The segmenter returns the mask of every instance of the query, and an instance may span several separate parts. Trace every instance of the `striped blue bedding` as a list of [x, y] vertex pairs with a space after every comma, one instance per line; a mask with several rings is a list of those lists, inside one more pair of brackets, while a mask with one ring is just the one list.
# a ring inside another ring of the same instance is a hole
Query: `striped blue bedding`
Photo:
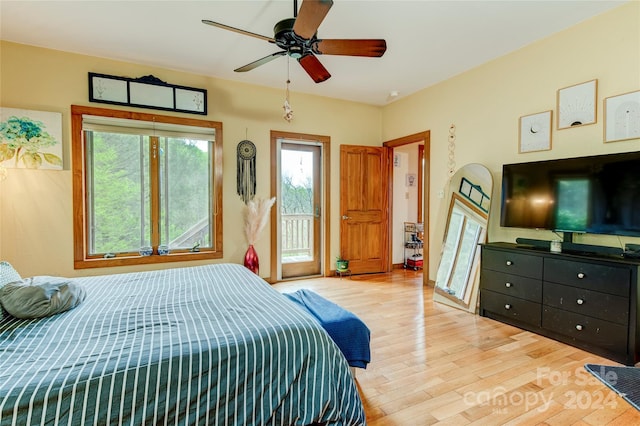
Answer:
[[87, 298], [79, 307], [56, 316], [34, 320], [19, 320], [6, 316], [0, 322], [0, 425], [155, 425], [159, 424], [192, 425], [364, 425], [365, 419], [361, 401], [344, 356], [316, 321], [258, 277], [239, 265], [222, 264], [147, 272], [120, 274], [75, 279], [87, 290]]

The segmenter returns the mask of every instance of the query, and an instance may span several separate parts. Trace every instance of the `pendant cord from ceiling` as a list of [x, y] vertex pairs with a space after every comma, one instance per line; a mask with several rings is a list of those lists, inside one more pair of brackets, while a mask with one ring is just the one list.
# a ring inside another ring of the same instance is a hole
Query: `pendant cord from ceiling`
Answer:
[[289, 90], [290, 78], [290, 58], [291, 57], [287, 56], [287, 77], [285, 95], [285, 99], [283, 107], [284, 111], [283, 117], [287, 122], [291, 122], [293, 118], [293, 111], [290, 104], [290, 94]]

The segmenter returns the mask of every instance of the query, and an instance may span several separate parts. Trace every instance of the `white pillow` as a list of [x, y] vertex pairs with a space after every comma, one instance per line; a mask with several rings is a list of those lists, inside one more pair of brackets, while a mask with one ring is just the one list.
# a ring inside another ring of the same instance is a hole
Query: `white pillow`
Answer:
[[[12, 266], [12, 265], [5, 261], [0, 261], [0, 289], [9, 283], [21, 281], [22, 279], [18, 273]], [[0, 321], [3, 317], [3, 310], [0, 304]]]
[[18, 273], [12, 266], [12, 265], [5, 261], [0, 261], [0, 288], [7, 284], [12, 282], [21, 281], [22, 279]]

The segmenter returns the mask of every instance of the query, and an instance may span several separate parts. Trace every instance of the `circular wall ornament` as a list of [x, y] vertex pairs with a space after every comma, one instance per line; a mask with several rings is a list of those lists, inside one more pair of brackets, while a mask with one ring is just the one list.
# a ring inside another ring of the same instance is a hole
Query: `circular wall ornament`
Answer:
[[237, 149], [238, 157], [244, 160], [250, 160], [256, 156], [256, 148], [255, 144], [248, 140], [242, 140], [238, 145]]

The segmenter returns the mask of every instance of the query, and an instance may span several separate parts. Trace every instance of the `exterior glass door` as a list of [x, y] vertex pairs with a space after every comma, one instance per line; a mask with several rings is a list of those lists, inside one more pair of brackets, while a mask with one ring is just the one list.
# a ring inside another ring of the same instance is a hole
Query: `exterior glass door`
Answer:
[[280, 247], [280, 259], [282, 270], [282, 278], [289, 278], [321, 274], [321, 190], [321, 146], [317, 144], [295, 142], [283, 140], [280, 146], [280, 163], [281, 167], [280, 184], [280, 214], [281, 224]]

